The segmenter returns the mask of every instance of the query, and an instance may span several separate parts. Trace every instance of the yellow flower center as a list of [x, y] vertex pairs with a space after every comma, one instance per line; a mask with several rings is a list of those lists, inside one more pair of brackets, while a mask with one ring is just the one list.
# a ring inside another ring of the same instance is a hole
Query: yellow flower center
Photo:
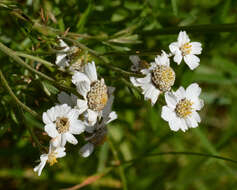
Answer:
[[57, 131], [61, 134], [61, 133], [65, 133], [65, 132], [69, 131], [69, 129], [70, 123], [68, 118], [64, 117], [57, 117], [56, 120], [56, 127]]
[[188, 42], [188, 43], [183, 44], [180, 48], [181, 51], [183, 56], [190, 54], [191, 52], [192, 45]]
[[104, 82], [103, 80], [98, 80], [91, 84], [90, 90], [87, 95], [88, 103], [88, 107], [93, 110], [96, 111], [100, 111], [104, 108], [107, 103], [108, 100], [107, 87]]
[[167, 91], [169, 90], [171, 86], [173, 86], [175, 79], [175, 73], [171, 67], [162, 65], [161, 66], [159, 65], [153, 70], [152, 75], [152, 80], [156, 87], [162, 91], [163, 92]]
[[48, 154], [48, 160], [47, 160], [50, 166], [51, 166], [58, 162], [56, 158], [56, 154], [58, 154], [56, 152], [52, 152]]
[[185, 99], [180, 100], [176, 106], [175, 111], [178, 117], [183, 118], [185, 118], [192, 113], [192, 111], [193, 107], [192, 109], [193, 102], [191, 102], [191, 101], [184, 98]]

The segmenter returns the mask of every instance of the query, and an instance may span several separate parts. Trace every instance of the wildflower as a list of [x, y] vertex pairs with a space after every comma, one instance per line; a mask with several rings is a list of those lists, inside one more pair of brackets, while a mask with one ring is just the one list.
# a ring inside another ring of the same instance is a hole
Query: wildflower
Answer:
[[59, 44], [61, 48], [65, 48], [62, 50], [61, 51], [61, 52], [56, 54], [56, 62], [55, 60], [56, 65], [57, 65], [62, 68], [68, 67], [69, 66], [69, 62], [67, 58], [68, 53], [67, 53], [70, 49], [70, 48], [63, 40], [59, 39], [60, 44]]
[[145, 100], [150, 99], [153, 106], [157, 100], [159, 95], [163, 92], [169, 91], [173, 85], [175, 80], [175, 73], [171, 67], [170, 68], [170, 64], [168, 56], [164, 51], [162, 51], [162, 55], [155, 58], [155, 62], [151, 63], [151, 65], [148, 69], [144, 69], [140, 71], [147, 76], [143, 77], [145, 78], [140, 78], [130, 77], [130, 81], [132, 82], [134, 86], [137, 86], [142, 88]]
[[57, 163], [57, 158], [61, 158], [65, 156], [66, 155], [65, 150], [65, 148], [63, 147], [54, 147], [50, 142], [49, 150], [48, 154], [42, 154], [40, 157], [40, 164], [38, 165], [34, 168], [34, 172], [38, 172], [38, 176], [40, 176], [42, 171], [46, 164], [47, 161], [51, 167], [53, 165], [56, 163]]
[[72, 78], [72, 82], [76, 85], [78, 93], [82, 95], [84, 99], [78, 99], [77, 101], [77, 105], [80, 113], [86, 112], [87, 117], [90, 125], [94, 125], [96, 122], [98, 116], [101, 116], [103, 108], [106, 106], [108, 99], [107, 87], [105, 83], [103, 78], [99, 80], [98, 81], [95, 63], [93, 62], [85, 65], [84, 69], [84, 73], [80, 72], [75, 72]]
[[130, 60], [133, 64], [130, 69], [132, 70], [130, 71], [136, 72], [140, 72], [140, 70], [144, 69], [149, 68], [149, 64], [145, 61], [144, 60], [140, 60], [140, 58], [136, 55], [133, 55], [129, 56], [129, 58]]
[[166, 92], [165, 94], [165, 98], [167, 105], [162, 107], [162, 111], [161, 116], [164, 120], [168, 121], [170, 126], [171, 130], [176, 131], [180, 129], [185, 132], [188, 128], [196, 128], [201, 120], [200, 116], [197, 112], [197, 110], [201, 110], [204, 104], [203, 100], [199, 99], [199, 96], [201, 92], [201, 88], [196, 83], [192, 83], [194, 84], [189, 85], [186, 90], [182, 87], [181, 87], [175, 92]]
[[44, 128], [48, 135], [54, 139], [54, 146], [65, 146], [66, 142], [68, 141], [69, 143], [76, 144], [78, 143], [77, 139], [72, 135], [75, 134], [80, 134], [84, 131], [85, 127], [82, 121], [78, 120], [79, 113], [77, 109], [73, 109], [66, 104], [62, 104], [64, 105], [57, 105], [55, 106], [43, 113], [43, 122], [45, 123], [45, 127]]
[[200, 59], [195, 55], [197, 55], [201, 54], [202, 49], [201, 47], [201, 43], [197, 42], [190, 42], [190, 40], [186, 32], [184, 31], [180, 31], [177, 41], [177, 42], [170, 43], [169, 48], [173, 55], [174, 53], [174, 62], [175, 62], [179, 65], [181, 62], [183, 57], [185, 62], [189, 67], [192, 70], [199, 66]]
[[101, 121], [97, 121], [97, 122], [93, 127], [89, 126], [86, 129], [87, 132], [93, 134], [85, 139], [89, 142], [83, 146], [80, 150], [79, 153], [80, 153], [82, 157], [87, 157], [93, 152], [94, 148], [94, 146], [97, 146], [102, 144], [106, 141], [107, 133], [107, 124], [108, 124], [114, 120], [117, 119], [117, 114], [113, 111], [111, 111], [114, 98], [114, 97], [112, 94], [114, 90], [112, 87], [109, 87], [108, 92], [109, 90], [110, 97], [107, 104], [104, 109], [102, 114], [102, 118]]

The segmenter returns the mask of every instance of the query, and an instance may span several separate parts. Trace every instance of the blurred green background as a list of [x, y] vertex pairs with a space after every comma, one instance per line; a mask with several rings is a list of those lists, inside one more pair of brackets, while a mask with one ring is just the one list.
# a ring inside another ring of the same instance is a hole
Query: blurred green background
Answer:
[[[197, 82], [202, 88], [202, 97], [205, 102], [205, 107], [200, 111], [202, 121], [198, 129], [191, 129], [186, 132], [172, 132], [169, 128], [168, 123], [162, 120], [160, 116], [162, 99], [153, 107], [134, 89], [130, 87], [128, 77], [122, 75], [101, 65], [98, 69], [101, 76], [105, 78], [106, 84], [116, 86], [114, 108], [120, 118], [109, 125], [109, 136], [110, 142], [96, 148], [95, 152], [88, 158], [81, 158], [78, 153], [79, 148], [85, 143], [82, 137], [78, 137], [79, 143], [75, 146], [67, 144], [67, 156], [58, 160], [60, 162], [52, 167], [46, 166], [39, 178], [32, 170], [41, 154], [32, 137], [32, 131], [42, 144], [47, 146], [49, 139], [42, 129], [43, 123], [21, 109], [13, 100], [1, 83], [0, 90], [0, 189], [57, 189], [68, 188], [81, 183], [90, 176], [100, 174], [104, 175], [94, 182], [82, 189], [122, 189], [125, 180], [129, 189], [202, 190], [230, 189], [237, 189], [237, 168], [235, 164], [218, 159], [189, 155], [172, 155], [146, 156], [160, 152], [179, 151], [199, 152], [223, 156], [237, 160], [237, 116], [237, 42], [237, 24], [229, 25], [220, 24], [237, 23], [237, 1], [233, 0], [135, 0], [69, 0], [65, 1], [55, 0], [24, 0], [14, 1], [0, 0], [0, 42], [12, 49], [42, 58], [53, 63], [55, 59], [55, 49], [57, 49], [56, 36], [62, 34], [67, 30], [71, 32], [69, 36], [96, 51], [103, 54], [110, 64], [129, 72], [131, 64], [127, 56], [137, 51], [144, 53], [141, 58], [150, 62], [163, 49], [168, 52], [168, 44], [176, 40], [180, 27], [185, 27], [192, 41], [200, 41], [203, 45], [200, 66], [194, 71], [190, 71], [187, 66], [183, 63], [178, 67], [173, 63], [176, 74], [175, 90], [181, 85], [186, 87], [193, 82]], [[56, 96], [59, 89], [23, 67], [0, 51], [0, 67], [14, 93], [21, 101], [41, 115], [44, 111], [57, 103]], [[65, 85], [70, 84], [70, 76], [55, 69], [46, 67], [33, 60], [23, 58], [28, 64]], [[93, 58], [97, 64], [101, 64], [101, 60]], [[112, 152], [110, 143], [112, 143], [114, 149]], [[122, 167], [118, 167], [118, 158]], [[126, 175], [121, 177], [121, 171]], [[79, 36], [72, 33], [83, 34]], [[135, 159], [127, 164], [130, 159]]]

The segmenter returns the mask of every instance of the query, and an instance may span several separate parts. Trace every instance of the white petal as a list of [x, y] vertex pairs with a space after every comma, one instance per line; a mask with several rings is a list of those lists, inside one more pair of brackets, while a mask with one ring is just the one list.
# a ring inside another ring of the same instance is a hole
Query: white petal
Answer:
[[171, 130], [174, 131], [179, 131], [177, 130], [181, 129], [182, 125], [181, 120], [178, 118], [176, 117], [170, 120], [169, 121], [169, 125]]
[[76, 89], [77, 87], [77, 92], [83, 96], [85, 99], [87, 94], [90, 90], [90, 84], [86, 82], [81, 82], [77, 84]]
[[38, 172], [38, 176], [40, 176], [45, 165], [46, 165], [46, 161], [42, 162], [37, 166], [33, 169], [35, 170], [33, 171]]
[[175, 109], [176, 105], [178, 102], [177, 98], [173, 92], [166, 92], [165, 95], [165, 99], [168, 106], [169, 107], [172, 109]]
[[170, 44], [169, 47], [170, 51], [174, 54], [177, 52], [175, 51], [179, 51], [179, 47], [177, 42], [174, 42]]
[[49, 124], [45, 125], [44, 129], [47, 134], [51, 137], [54, 138], [58, 136], [59, 135], [57, 130], [55, 124], [51, 123], [53, 124]]
[[180, 119], [181, 124], [180, 128], [184, 133], [187, 129], [188, 131], [188, 127], [186, 123], [185, 119]]
[[98, 80], [97, 79], [97, 74], [95, 64], [92, 60], [92, 63], [90, 63], [86, 64], [84, 68], [85, 70], [85, 74], [87, 75], [91, 82]]
[[158, 55], [155, 59], [156, 64], [159, 65], [169, 66], [170, 64], [169, 58], [167, 54], [166, 55], [165, 51], [162, 50], [162, 54], [160, 56]]
[[53, 121], [55, 121], [57, 117], [63, 117], [67, 116], [68, 113], [71, 109], [71, 107], [66, 104], [62, 104], [64, 105], [58, 105], [53, 108], [55, 108], [54, 112], [54, 116], [55, 120]]
[[79, 111], [79, 114], [83, 113], [86, 109], [87, 110], [88, 107], [87, 102], [88, 101], [84, 100], [78, 99], [77, 102], [77, 107]]
[[138, 79], [134, 77], [130, 77], [130, 80], [133, 85], [137, 87], [141, 85], [140, 84], [136, 79]]
[[110, 113], [108, 119], [105, 123], [106, 124], [110, 123], [111, 122], [116, 119], [117, 119], [118, 115], [117, 117], [116, 111], [115, 113], [114, 111]]
[[193, 83], [189, 85], [186, 89], [186, 97], [189, 99], [191, 99], [199, 97], [200, 93], [201, 93], [201, 89], [197, 83]]
[[193, 70], [197, 67], [199, 66], [200, 59], [196, 56], [192, 54], [191, 54], [184, 56], [184, 60], [191, 70]]
[[70, 124], [71, 123], [78, 119], [79, 115], [79, 110], [77, 109], [71, 109], [66, 116], [69, 120]]
[[185, 119], [186, 122], [188, 127], [193, 128], [199, 127], [198, 126], [198, 125], [197, 121], [194, 119], [195, 118], [190, 116]]
[[186, 32], [187, 31], [180, 31], [178, 38], [178, 42], [179, 46], [180, 46], [186, 43], [190, 42], [190, 40]]
[[89, 125], [94, 125], [96, 123], [97, 119], [98, 113], [90, 109], [88, 109], [88, 119]]
[[71, 123], [70, 122], [70, 127], [69, 132], [72, 134], [81, 134], [83, 131], [84, 133], [85, 127], [82, 121], [76, 120], [74, 121]]
[[85, 82], [89, 84], [91, 83], [88, 77], [84, 73], [80, 72], [75, 72], [72, 77], [72, 83], [76, 85], [82, 82]]
[[94, 149], [94, 145], [92, 143], [88, 143], [82, 147], [79, 152], [82, 157], [86, 157], [90, 156]]
[[202, 109], [204, 105], [204, 101], [201, 99], [198, 98], [190, 100], [195, 104], [192, 105], [192, 109], [193, 108], [196, 110], [201, 110]]
[[142, 69], [140, 72], [145, 75], [149, 74], [150, 72], [150, 70], [148, 69]]
[[61, 138], [61, 147], [64, 147], [67, 141], [67, 139], [66, 134], [68, 133], [62, 133], [64, 134], [60, 134]]
[[63, 147], [59, 147], [54, 151], [57, 153], [56, 156], [57, 158], [61, 158], [65, 156], [66, 155], [65, 150], [65, 148]]
[[199, 115], [196, 111], [194, 111], [192, 112], [192, 116], [197, 122], [201, 122], [201, 119]]
[[167, 106], [163, 106], [162, 109], [161, 116], [165, 121], [169, 121], [173, 119], [174, 117], [175, 119], [175, 114], [172, 109], [171, 109]]
[[137, 82], [141, 84], [146, 84], [150, 82], [151, 80], [151, 76], [149, 73], [146, 77], [142, 78], [137, 78]]
[[175, 62], [179, 65], [180, 64], [182, 60], [182, 56], [181, 51], [176, 51], [176, 54], [175, 54], [173, 59], [174, 61]]
[[69, 143], [74, 144], [74, 145], [78, 143], [77, 139], [71, 134], [69, 133], [65, 133], [66, 139]]
[[201, 43], [197, 42], [191, 42], [190, 45], [192, 46], [191, 50], [191, 54], [198, 54], [196, 55], [201, 54], [202, 48], [201, 47]]
[[50, 124], [56, 120], [55, 107], [53, 107], [51, 108], [45, 112], [43, 113], [43, 117], [42, 118], [44, 123], [46, 124]]
[[175, 92], [173, 92], [177, 99], [177, 102], [181, 100], [182, 99], [186, 98], [186, 92], [184, 88], [183, 87], [179, 87], [179, 89]]
[[[60, 134], [54, 138], [53, 137], [50, 141], [50, 149], [53, 145], [53, 149], [54, 149], [60, 145], [61, 143], [61, 135]], [[48, 151], [51, 152], [51, 151], [52, 150]]]

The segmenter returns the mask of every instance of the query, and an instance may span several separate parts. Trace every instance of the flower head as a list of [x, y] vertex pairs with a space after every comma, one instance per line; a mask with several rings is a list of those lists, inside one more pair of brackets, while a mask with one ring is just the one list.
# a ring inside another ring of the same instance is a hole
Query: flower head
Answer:
[[204, 105], [203, 100], [199, 99], [199, 96], [201, 92], [201, 88], [195, 83], [194, 83], [189, 86], [188, 86], [186, 90], [182, 87], [181, 87], [175, 92], [166, 92], [165, 94], [165, 98], [167, 105], [162, 107], [162, 111], [161, 116], [164, 120], [168, 121], [170, 126], [171, 130], [176, 131], [180, 129], [185, 132], [188, 128], [196, 128], [201, 120], [200, 116], [197, 112], [197, 110], [200, 110], [203, 106]]
[[175, 79], [175, 73], [171, 67], [170, 66], [169, 58], [167, 54], [163, 51], [162, 50], [162, 55], [155, 58], [155, 62], [152, 62], [150, 68], [141, 70], [142, 73], [146, 75], [144, 78], [140, 78], [130, 77], [130, 79], [134, 86], [137, 86], [142, 88], [145, 99], [145, 100], [150, 99], [153, 106], [157, 100], [160, 93], [165, 92], [170, 90], [174, 83]]
[[80, 113], [86, 112], [87, 117], [90, 125], [94, 125], [96, 122], [98, 116], [101, 116], [103, 110], [107, 103], [108, 99], [107, 87], [105, 83], [103, 78], [99, 80], [97, 76], [96, 68], [94, 62], [90, 63], [88, 63], [84, 68], [84, 73], [80, 72], [75, 72], [72, 78], [72, 82], [76, 85], [78, 93], [82, 95], [84, 98], [84, 100], [80, 99], [77, 100], [77, 105]]
[[195, 55], [197, 55], [201, 54], [202, 49], [201, 47], [201, 43], [197, 42], [190, 42], [190, 40], [186, 32], [184, 31], [180, 31], [178, 38], [178, 41], [176, 42], [171, 43], [169, 46], [170, 51], [174, 54], [174, 61], [179, 65], [181, 62], [183, 57], [184, 59], [184, 60], [191, 70], [195, 69], [198, 65], [199, 66], [200, 59]]
[[65, 146], [66, 142], [68, 141], [68, 142], [73, 144], [77, 144], [77, 139], [72, 135], [75, 134], [79, 134], [83, 132], [84, 132], [85, 127], [82, 121], [78, 120], [79, 113], [77, 109], [73, 109], [66, 104], [62, 104], [64, 105], [59, 105], [55, 106], [43, 113], [43, 121], [45, 125], [44, 129], [49, 136], [53, 138], [54, 146]]
[[65, 150], [65, 148], [63, 147], [54, 147], [52, 143], [50, 143], [49, 151], [48, 154], [42, 154], [40, 157], [40, 164], [35, 167], [34, 170], [36, 172], [38, 172], [38, 176], [40, 176], [43, 169], [47, 162], [48, 162], [50, 166], [55, 165], [53, 164], [57, 163], [57, 158], [60, 158], [65, 156], [66, 155]]
[[113, 111], [111, 111], [114, 98], [114, 97], [112, 94], [114, 90], [114, 88], [113, 87], [109, 87], [108, 92], [110, 96], [110, 97], [107, 104], [103, 110], [102, 115], [101, 121], [97, 121], [95, 125], [93, 126], [88, 126], [86, 129], [87, 132], [91, 134], [91, 135], [86, 138], [86, 142], [87, 141], [89, 142], [83, 146], [80, 150], [79, 153], [80, 153], [82, 157], [87, 157], [93, 152], [94, 148], [94, 146], [97, 146], [102, 144], [106, 141], [107, 133], [107, 124], [108, 124], [114, 120], [117, 119], [117, 114]]

